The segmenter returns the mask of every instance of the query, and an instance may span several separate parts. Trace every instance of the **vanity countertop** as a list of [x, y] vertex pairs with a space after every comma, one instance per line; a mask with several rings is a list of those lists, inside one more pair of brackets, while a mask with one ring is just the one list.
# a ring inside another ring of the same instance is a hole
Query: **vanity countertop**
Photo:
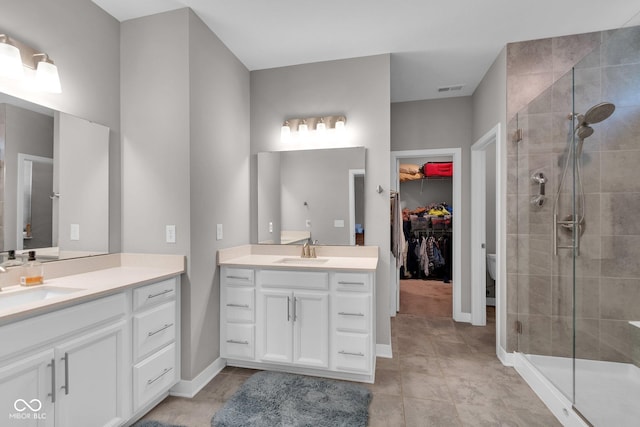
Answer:
[[[108, 255], [44, 263], [44, 284], [26, 288], [19, 285], [4, 286], [0, 292], [0, 325], [84, 302], [121, 291], [127, 288], [146, 284], [177, 276], [185, 271], [184, 256], [176, 255], [114, 254]], [[61, 290], [61, 294], [44, 299], [21, 303], [10, 307], [2, 307], [2, 300], [22, 292], [37, 291], [39, 288], [43, 292], [50, 290], [54, 292]]]
[[246, 245], [220, 250], [218, 252], [218, 264], [227, 266], [250, 267], [281, 269], [328, 270], [376, 271], [378, 262], [378, 246], [315, 246], [317, 258], [301, 258], [301, 245]]

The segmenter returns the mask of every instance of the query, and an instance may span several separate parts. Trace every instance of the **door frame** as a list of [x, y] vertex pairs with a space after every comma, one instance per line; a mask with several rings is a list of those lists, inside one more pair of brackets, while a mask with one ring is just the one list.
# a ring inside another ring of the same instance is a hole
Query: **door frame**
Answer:
[[[395, 151], [391, 151], [391, 189], [396, 191], [400, 189], [399, 174], [399, 168], [400, 160], [414, 158], [451, 156], [453, 160], [453, 174], [452, 178], [453, 192], [453, 207], [458, 213], [463, 212], [462, 199], [462, 182], [463, 178], [462, 157], [462, 148], [441, 148], [439, 149], [428, 149]], [[461, 322], [470, 322], [471, 318], [469, 313], [462, 312], [461, 278], [462, 244], [461, 221], [459, 213], [458, 217], [454, 217], [452, 223], [453, 254], [452, 285], [453, 296], [452, 300], [453, 310], [453, 320]], [[399, 268], [391, 268], [390, 311], [394, 317], [399, 308]]]
[[471, 320], [473, 325], [486, 325], [486, 250], [484, 246], [486, 242], [486, 150], [489, 145], [495, 143], [496, 169], [495, 189], [496, 199], [495, 235], [496, 249], [496, 276], [495, 280], [496, 300], [496, 351], [499, 356], [504, 352], [500, 345], [502, 333], [506, 333], [506, 265], [505, 261], [506, 235], [506, 169], [502, 159], [504, 155], [501, 138], [501, 124], [499, 123], [471, 145], [471, 210], [473, 214], [471, 218], [471, 305], [472, 309]]

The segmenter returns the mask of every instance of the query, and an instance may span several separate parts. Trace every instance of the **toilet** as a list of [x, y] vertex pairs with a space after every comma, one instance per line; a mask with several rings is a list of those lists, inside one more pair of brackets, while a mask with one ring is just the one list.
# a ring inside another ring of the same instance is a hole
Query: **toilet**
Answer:
[[486, 255], [487, 259], [487, 270], [491, 278], [495, 281], [496, 275], [495, 269], [496, 263], [496, 254], [492, 253], [494, 254], [488, 254]]

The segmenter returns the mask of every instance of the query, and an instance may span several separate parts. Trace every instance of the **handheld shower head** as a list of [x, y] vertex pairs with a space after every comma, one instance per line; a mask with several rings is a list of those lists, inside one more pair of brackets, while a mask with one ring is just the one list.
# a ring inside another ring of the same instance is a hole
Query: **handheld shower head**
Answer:
[[588, 137], [592, 135], [594, 132], [593, 128], [588, 125], [584, 124], [586, 125], [582, 125], [576, 129], [576, 135], [579, 139], [583, 140]]

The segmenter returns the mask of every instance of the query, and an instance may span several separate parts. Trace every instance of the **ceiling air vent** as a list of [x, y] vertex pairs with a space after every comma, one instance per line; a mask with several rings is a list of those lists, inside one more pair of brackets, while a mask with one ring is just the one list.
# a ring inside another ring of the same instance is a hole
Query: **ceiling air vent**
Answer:
[[460, 90], [465, 86], [462, 84], [459, 84], [455, 85], [439, 87], [437, 92], [461, 91]]

